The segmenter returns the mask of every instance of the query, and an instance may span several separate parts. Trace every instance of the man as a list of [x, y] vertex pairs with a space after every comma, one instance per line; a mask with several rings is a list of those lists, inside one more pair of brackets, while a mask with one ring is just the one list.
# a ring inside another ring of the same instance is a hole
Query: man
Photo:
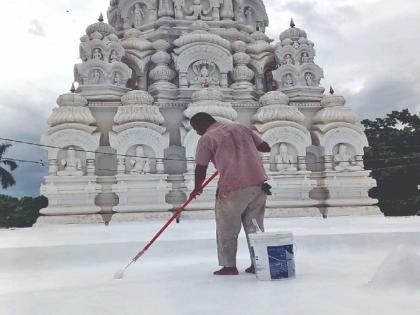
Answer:
[[[271, 152], [270, 146], [248, 128], [239, 124], [218, 122], [210, 115], [206, 113], [197, 113], [190, 121], [192, 127], [201, 137], [198, 143], [196, 155], [195, 188], [191, 195], [195, 197], [202, 193], [201, 187], [205, 180], [209, 161], [214, 164], [220, 175], [215, 209], [217, 236], [217, 244], [219, 264], [223, 268], [213, 274], [218, 275], [238, 275], [236, 264], [237, 241], [242, 222], [248, 239], [248, 233], [255, 233], [255, 227], [251, 220], [256, 219], [261, 229], [263, 229], [263, 223], [267, 193], [263, 191], [263, 185], [267, 178], [260, 156], [260, 152]], [[255, 269], [252, 264], [245, 272], [255, 273]]]

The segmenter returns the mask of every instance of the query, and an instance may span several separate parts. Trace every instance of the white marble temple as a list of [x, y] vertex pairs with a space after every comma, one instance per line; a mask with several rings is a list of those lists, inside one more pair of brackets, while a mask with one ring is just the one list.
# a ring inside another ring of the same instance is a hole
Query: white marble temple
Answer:
[[[41, 189], [50, 201], [50, 206], [42, 211], [44, 221], [53, 216], [67, 218], [77, 215], [105, 215], [108, 219], [112, 213], [117, 213], [120, 219], [148, 213], [160, 213], [183, 203], [193, 183], [194, 155], [198, 137], [189, 125], [189, 118], [201, 111], [211, 113], [219, 121], [238, 122], [249, 126], [274, 148], [272, 153], [262, 156], [274, 192], [268, 203], [269, 211], [277, 209], [296, 209], [296, 213], [312, 215], [315, 208], [326, 214], [329, 208], [344, 214], [377, 212], [376, 201], [368, 197], [368, 190], [376, 184], [362, 163], [363, 150], [368, 144], [365, 134], [358, 124], [358, 119], [346, 105], [343, 97], [325, 94], [321, 82], [324, 76], [322, 68], [315, 63], [315, 44], [308, 39], [307, 32], [290, 23], [290, 27], [281, 33], [276, 44], [264, 33], [269, 22], [263, 0], [110, 0], [107, 24], [101, 16], [97, 22], [87, 27], [86, 34], [81, 37], [80, 50], [81, 63], [75, 65], [74, 75], [79, 87], [71, 93], [62, 95], [49, 121], [49, 128], [41, 142], [49, 146], [50, 173]], [[190, 206], [195, 211], [212, 210], [216, 183], [212, 183], [201, 200]]]

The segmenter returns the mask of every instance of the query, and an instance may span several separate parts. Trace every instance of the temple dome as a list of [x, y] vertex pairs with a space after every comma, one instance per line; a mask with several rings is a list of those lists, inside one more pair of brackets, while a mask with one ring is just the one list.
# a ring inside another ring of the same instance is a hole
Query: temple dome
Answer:
[[67, 94], [60, 95], [57, 100], [57, 104], [61, 107], [82, 107], [87, 106], [88, 102], [88, 100], [83, 96], [77, 93], [65, 93]]
[[292, 19], [290, 24], [290, 28], [286, 30], [280, 34], [280, 40], [282, 41], [286, 39], [290, 39], [294, 41], [296, 41], [300, 39], [301, 38], [307, 38], [307, 33], [303, 30], [296, 27]]
[[277, 105], [288, 105], [289, 103], [289, 97], [285, 94], [279, 91], [272, 91], [267, 93], [259, 99], [262, 106]]
[[313, 120], [315, 124], [325, 124], [337, 122], [342, 122], [352, 124], [356, 124], [359, 120], [358, 116], [352, 112], [350, 108], [344, 107], [345, 103], [345, 99], [341, 96], [331, 95], [325, 95], [321, 101], [321, 105], [323, 108], [315, 115]]
[[152, 106], [154, 102], [154, 99], [148, 92], [140, 90], [134, 90], [127, 93], [121, 98], [121, 102], [123, 106], [136, 105], [147, 105]]
[[[116, 34], [116, 30], [110, 25], [106, 23], [103, 22], [103, 18], [102, 14], [101, 14], [98, 20], [98, 22], [88, 26], [86, 30], [86, 34], [90, 37], [94, 36], [94, 34], [100, 34], [103, 38], [111, 34]], [[102, 38], [97, 38], [100, 39]]]
[[59, 96], [57, 100], [59, 107], [54, 109], [52, 114], [48, 120], [48, 124], [52, 127], [67, 124], [81, 124], [89, 126], [90, 125], [95, 125], [96, 121], [92, 114], [87, 106], [88, 102], [86, 98], [79, 94], [74, 92], [74, 86], [72, 86], [72, 93], [67, 93]]
[[273, 91], [267, 93], [259, 99], [262, 106], [254, 116], [252, 120], [254, 122], [263, 124], [275, 121], [289, 121], [301, 124], [305, 119], [304, 115], [300, 112], [298, 108], [294, 106], [289, 106], [289, 97], [285, 94], [279, 91]]

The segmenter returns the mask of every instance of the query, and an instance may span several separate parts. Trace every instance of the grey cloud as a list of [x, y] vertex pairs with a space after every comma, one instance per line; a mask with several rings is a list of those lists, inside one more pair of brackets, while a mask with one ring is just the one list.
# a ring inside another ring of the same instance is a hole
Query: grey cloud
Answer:
[[45, 37], [46, 34], [45, 33], [44, 28], [41, 23], [37, 20], [35, 19], [30, 22], [30, 27], [28, 30], [29, 33], [38, 36]]
[[350, 104], [361, 117], [371, 119], [379, 117], [383, 117], [394, 110], [400, 110], [408, 108], [413, 113], [418, 113], [418, 109], [420, 108], [420, 92], [414, 88], [415, 82], [408, 82], [404, 80], [390, 78], [379, 81], [372, 80], [368, 82], [363, 90], [349, 98]]
[[[31, 95], [12, 91], [4, 92], [0, 95], [0, 107], [1, 111], [11, 113], [6, 117], [2, 116], [0, 119], [0, 137], [5, 138], [22, 140], [35, 143], [39, 143], [41, 134], [46, 130], [47, 126], [46, 122], [53, 103], [52, 100], [56, 98], [52, 91], [44, 90], [40, 95], [35, 98], [31, 98]], [[0, 189], [0, 193], [18, 197], [27, 196], [38, 196], [40, 185], [43, 179], [47, 174], [47, 167], [36, 164], [18, 162], [19, 167], [12, 173], [15, 178], [17, 183], [15, 186], [5, 190]], [[10, 142], [13, 146], [9, 149], [6, 157], [34, 161], [47, 161], [47, 153], [42, 148], [28, 145]], [[0, 143], [6, 142], [0, 139]]]

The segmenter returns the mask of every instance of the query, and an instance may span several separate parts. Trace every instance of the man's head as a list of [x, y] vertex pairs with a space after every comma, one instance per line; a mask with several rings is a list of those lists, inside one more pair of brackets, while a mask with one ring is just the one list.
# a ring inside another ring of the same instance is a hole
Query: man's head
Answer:
[[201, 136], [206, 132], [209, 127], [215, 123], [216, 123], [216, 120], [210, 115], [206, 113], [202, 112], [200, 112], [192, 117], [190, 121], [190, 123], [193, 129]]

